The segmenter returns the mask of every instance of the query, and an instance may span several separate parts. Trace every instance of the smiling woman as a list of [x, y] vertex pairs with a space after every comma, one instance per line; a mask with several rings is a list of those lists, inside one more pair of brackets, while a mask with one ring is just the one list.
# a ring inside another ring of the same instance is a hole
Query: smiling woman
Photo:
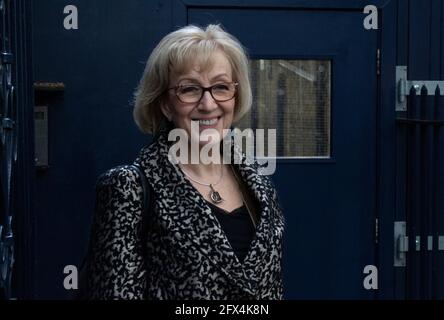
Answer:
[[[227, 132], [251, 107], [251, 93], [248, 60], [241, 44], [218, 25], [210, 25], [204, 29], [194, 26], [188, 26], [168, 34], [152, 52], [135, 95], [134, 119], [143, 132], [155, 135], [153, 142], [142, 150], [133, 164], [142, 169], [139, 174], [131, 165], [114, 168], [103, 174], [97, 182], [96, 210], [90, 240], [86, 274], [86, 297], [93, 299], [282, 299], [281, 255], [284, 220], [275, 189], [269, 177], [260, 175], [257, 163], [250, 163]], [[240, 160], [223, 163], [193, 161], [209, 144], [222, 153], [227, 148], [234, 154], [240, 155]], [[173, 129], [182, 130], [187, 139], [186, 154], [178, 164], [170, 160], [169, 152], [177, 143], [168, 139]], [[204, 136], [206, 129], [213, 129], [214, 136]]]
[[[202, 61], [196, 60], [188, 72], [182, 74], [172, 71], [170, 77], [170, 83], [171, 87], [168, 91], [168, 95], [160, 107], [165, 117], [174, 123], [174, 127], [186, 130], [191, 139], [205, 144], [205, 141], [200, 140], [200, 133], [206, 129], [214, 129], [219, 133], [218, 137], [223, 137], [222, 130], [230, 127], [233, 121], [236, 100], [235, 98], [237, 83], [233, 82], [233, 73], [230, 63], [225, 55], [221, 50], [217, 50], [210, 56], [205, 64], [205, 68], [202, 68]], [[193, 136], [191, 130], [191, 124], [193, 120], [199, 123], [199, 130], [197, 136]], [[211, 143], [219, 143], [220, 141], [213, 139]]]

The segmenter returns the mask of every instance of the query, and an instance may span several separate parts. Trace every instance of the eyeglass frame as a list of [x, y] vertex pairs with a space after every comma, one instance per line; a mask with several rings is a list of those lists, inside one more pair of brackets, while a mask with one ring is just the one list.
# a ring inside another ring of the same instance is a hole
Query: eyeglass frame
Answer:
[[[167, 89], [167, 91], [173, 90], [174, 88], [176, 97], [183, 103], [196, 103], [200, 102], [206, 92], [208, 91], [213, 99], [217, 102], [226, 102], [231, 100], [235, 98], [237, 92], [237, 88], [239, 84], [238, 82], [225, 82], [221, 83], [218, 83], [212, 86], [206, 87], [201, 86], [196, 84], [178, 85]], [[201, 88], [202, 89], [202, 93], [200, 98], [195, 102], [185, 102], [181, 100], [177, 92], [177, 89], [181, 87], [185, 87], [186, 86], [197, 86]], [[230, 98], [226, 100], [219, 100], [214, 97], [212, 91], [212, 90], [216, 85], [227, 84], [234, 85], [234, 92], [233, 97]]]

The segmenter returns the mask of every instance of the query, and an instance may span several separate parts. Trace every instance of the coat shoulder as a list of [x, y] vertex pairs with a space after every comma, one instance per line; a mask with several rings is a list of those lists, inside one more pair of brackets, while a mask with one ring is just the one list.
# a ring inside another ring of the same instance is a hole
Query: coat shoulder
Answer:
[[114, 187], [129, 185], [127, 184], [135, 182], [137, 178], [137, 174], [134, 169], [131, 165], [120, 165], [122, 166], [117, 166], [110, 169], [103, 173], [97, 178], [96, 185], [96, 189], [107, 188], [107, 187], [116, 186]]
[[99, 216], [106, 216], [110, 218], [113, 216], [119, 216], [120, 220], [122, 211], [124, 211], [126, 217], [131, 220], [133, 217], [134, 211], [132, 214], [128, 208], [136, 209], [141, 206], [142, 192], [142, 185], [140, 184], [138, 174], [134, 168], [130, 165], [123, 165], [121, 166], [113, 167], [100, 175], [97, 180], [95, 188], [96, 192], [96, 206]]

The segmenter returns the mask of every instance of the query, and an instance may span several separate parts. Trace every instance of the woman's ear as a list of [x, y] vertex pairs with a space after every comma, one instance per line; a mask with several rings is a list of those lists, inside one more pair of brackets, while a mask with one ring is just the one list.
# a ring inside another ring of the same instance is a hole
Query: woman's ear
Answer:
[[160, 106], [162, 112], [165, 117], [170, 121], [172, 120], [172, 113], [170, 107], [166, 102], [162, 102]]

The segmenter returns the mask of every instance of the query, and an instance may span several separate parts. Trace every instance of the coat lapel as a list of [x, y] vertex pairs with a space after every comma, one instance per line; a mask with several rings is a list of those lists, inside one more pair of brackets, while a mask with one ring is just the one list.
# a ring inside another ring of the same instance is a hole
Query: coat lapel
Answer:
[[251, 244], [249, 251], [242, 264], [234, 253], [228, 240], [217, 219], [213, 214], [207, 202], [185, 177], [179, 168], [168, 160], [169, 143], [166, 132], [159, 136], [155, 142], [143, 150], [136, 161], [142, 165], [153, 188], [158, 196], [156, 200], [163, 203], [163, 208], [169, 208], [163, 212], [159, 212], [158, 217], [167, 225], [171, 231], [175, 231], [178, 240], [182, 239], [184, 243], [192, 243], [194, 250], [198, 250], [212, 262], [214, 266], [246, 292], [253, 295], [258, 284], [262, 258], [267, 253], [267, 249], [270, 244], [270, 220], [269, 189], [264, 177], [258, 174], [256, 165], [248, 162], [246, 158], [231, 141], [232, 157], [236, 154], [241, 158], [240, 164], [234, 164], [248, 189], [258, 203], [260, 220], [257, 226], [255, 236]]

